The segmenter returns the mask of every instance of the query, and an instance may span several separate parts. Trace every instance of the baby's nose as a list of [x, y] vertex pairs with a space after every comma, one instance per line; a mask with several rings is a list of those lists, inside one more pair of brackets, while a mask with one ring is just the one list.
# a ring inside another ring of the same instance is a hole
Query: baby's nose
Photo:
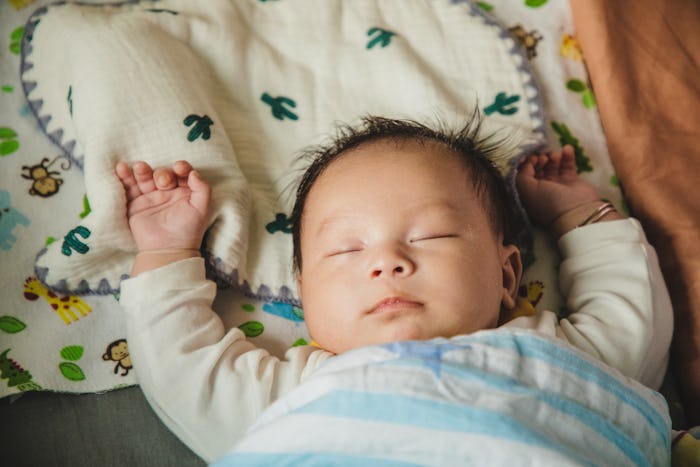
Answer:
[[397, 250], [384, 251], [375, 258], [370, 269], [370, 277], [374, 279], [382, 277], [399, 277], [411, 275], [415, 269], [415, 265], [409, 257], [403, 253]]

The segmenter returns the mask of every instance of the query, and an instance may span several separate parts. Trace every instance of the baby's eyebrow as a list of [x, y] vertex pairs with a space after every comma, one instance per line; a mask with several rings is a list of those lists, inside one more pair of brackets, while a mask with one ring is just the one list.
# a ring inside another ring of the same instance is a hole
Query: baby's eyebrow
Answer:
[[450, 215], [457, 215], [462, 213], [465, 207], [456, 205], [452, 202], [444, 199], [439, 199], [437, 200], [431, 200], [421, 204], [418, 204], [412, 207], [412, 212], [431, 214], [440, 214], [444, 213]]
[[[344, 229], [351, 231], [362, 231], [364, 224], [361, 214], [357, 212], [349, 212], [342, 210], [338, 210], [330, 213], [322, 220], [314, 233], [316, 235], [328, 233], [328, 231]], [[463, 209], [444, 199], [432, 200], [417, 204], [411, 207], [409, 215], [426, 215], [445, 214], [449, 216], [456, 216], [462, 213]]]
[[355, 226], [358, 225], [352, 221], [357, 220], [358, 216], [357, 214], [353, 215], [344, 213], [332, 213], [323, 219], [314, 233], [316, 235], [326, 233], [330, 230], [338, 230], [344, 227], [350, 227], [354, 230], [360, 230]]

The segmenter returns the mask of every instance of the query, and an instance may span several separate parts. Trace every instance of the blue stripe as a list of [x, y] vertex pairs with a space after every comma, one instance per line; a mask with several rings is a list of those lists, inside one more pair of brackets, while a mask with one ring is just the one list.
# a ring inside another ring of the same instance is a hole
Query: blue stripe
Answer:
[[355, 467], [359, 466], [366, 467], [420, 467], [419, 464], [405, 462], [389, 459], [381, 459], [357, 455], [351, 455], [335, 453], [284, 453], [280, 454], [272, 453], [238, 453], [234, 452], [225, 456], [211, 466], [215, 467], [236, 466], [236, 467], [257, 466], [296, 467], [300, 466], [309, 467], [333, 467], [348, 466]]
[[296, 413], [321, 415], [340, 418], [338, 423], [342, 423], [342, 418], [347, 418], [396, 424], [420, 428], [456, 432], [473, 433], [490, 436], [496, 439], [506, 439], [528, 445], [535, 445], [558, 453], [586, 465], [594, 465], [589, 461], [581, 458], [580, 454], [556, 443], [536, 430], [496, 411], [447, 403], [395, 394], [383, 394], [338, 390], [331, 393], [300, 408]]
[[[460, 363], [441, 359], [442, 355], [430, 353], [425, 349], [419, 351], [413, 347], [421, 345], [421, 342], [405, 343], [404, 347], [411, 347], [411, 352], [403, 351], [401, 360], [391, 360], [384, 362], [382, 366], [402, 366], [419, 367], [430, 371], [437, 375], [441, 372], [504, 392], [528, 396], [548, 405], [553, 409], [566, 413], [613, 443], [632, 461], [637, 465], [647, 465], [648, 461], [642, 453], [639, 446], [624, 432], [604, 417], [569, 398], [553, 393], [543, 393], [541, 389], [534, 390], [523, 386], [521, 382], [510, 377], [483, 372], [479, 368], [467, 367]], [[590, 382], [586, 372], [576, 372], [575, 369], [585, 365], [587, 370], [594, 370], [599, 380], [601, 375], [605, 376], [605, 381], [596, 383], [600, 386], [610, 380], [621, 386], [620, 382], [572, 352], [550, 343], [535, 336], [521, 336], [500, 333], [497, 339], [501, 345], [493, 347], [504, 347], [515, 350], [521, 356], [532, 358], [524, 349], [523, 345], [528, 346], [532, 345], [531, 338], [538, 344], [548, 344], [543, 354], [551, 360], [552, 354], [564, 357], [564, 361], [552, 360], [561, 368]], [[662, 439], [659, 446], [668, 447], [670, 440], [666, 435], [671, 433], [667, 427], [663, 432], [655, 427], [647, 414], [637, 406], [638, 411]], [[629, 390], [623, 395], [618, 394], [615, 400], [619, 403], [624, 404], [629, 394], [638, 395]], [[659, 415], [643, 398], [637, 397], [653, 415]], [[667, 452], [656, 449], [658, 456], [666, 456]], [[464, 342], [473, 342], [478, 339], [465, 338]], [[513, 342], [523, 337], [527, 342]], [[451, 344], [453, 349], [460, 349], [458, 345]], [[428, 348], [432, 348], [433, 344], [425, 343]], [[604, 391], [609, 392], [607, 387], [600, 387]], [[445, 343], [436, 343], [439, 347]], [[542, 347], [534, 350], [543, 351]], [[534, 358], [543, 362], [542, 358]]]
[[510, 378], [483, 372], [480, 370], [447, 363], [442, 366], [442, 372], [461, 379], [466, 380], [504, 392], [533, 398], [555, 410], [562, 412], [576, 420], [618, 447], [635, 465], [648, 465], [648, 462], [634, 441], [626, 434], [603, 416], [568, 398], [560, 396], [555, 393], [543, 393], [540, 388], [530, 388], [523, 386], [521, 382]]
[[[542, 361], [548, 364], [562, 369], [590, 383], [596, 384], [602, 391], [610, 393], [622, 403], [631, 407], [642, 415], [660, 436], [663, 444], [666, 445], [670, 443], [670, 428], [659, 412], [634, 390], [600, 368], [579, 356], [563, 346], [560, 346], [533, 334], [516, 334], [496, 332], [471, 336], [473, 340], [485, 342], [493, 347], [510, 349], [515, 351], [521, 356]], [[657, 393], [649, 389], [656, 397]], [[664, 399], [658, 396], [660, 400]]]

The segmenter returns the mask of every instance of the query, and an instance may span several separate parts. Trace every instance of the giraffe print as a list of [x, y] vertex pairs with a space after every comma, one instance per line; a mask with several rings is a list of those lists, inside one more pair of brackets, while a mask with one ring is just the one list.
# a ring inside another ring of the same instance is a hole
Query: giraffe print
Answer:
[[25, 280], [24, 287], [24, 296], [27, 300], [34, 301], [39, 299], [39, 297], [43, 297], [63, 321], [67, 325], [71, 324], [71, 321], [76, 321], [80, 318], [76, 315], [75, 310], [84, 317], [92, 311], [90, 306], [77, 296], [69, 295], [60, 296], [49, 290], [35, 277], [29, 277]]

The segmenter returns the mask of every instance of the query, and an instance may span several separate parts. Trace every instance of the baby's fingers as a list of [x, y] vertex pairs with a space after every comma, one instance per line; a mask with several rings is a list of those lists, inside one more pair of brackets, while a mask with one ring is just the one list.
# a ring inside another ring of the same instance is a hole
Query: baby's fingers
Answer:
[[520, 164], [518, 168], [517, 177], [533, 177], [535, 174], [535, 166], [537, 162], [536, 156], [529, 156]]
[[538, 180], [535, 178], [536, 172], [536, 160], [527, 160], [519, 166], [515, 181], [517, 190], [522, 194], [528, 194], [535, 190], [538, 184]]
[[561, 163], [562, 167], [562, 170], [567, 171], [576, 171], [575, 153], [574, 148], [570, 145], [565, 145], [562, 149], [562, 159]]
[[164, 168], [157, 168], [153, 173], [153, 179], [157, 188], [160, 190], [172, 190], [178, 186], [178, 182], [173, 173], [170, 169]]
[[188, 180], [189, 174], [193, 169], [190, 163], [183, 160], [178, 160], [173, 165], [173, 171], [177, 177], [177, 186], [184, 187], [188, 186]]
[[115, 171], [125, 190], [127, 201], [128, 202], [142, 194], [140, 190], [131, 168], [124, 162], [120, 161], [116, 166]]
[[548, 160], [544, 168], [544, 172], [547, 177], [557, 177], [560, 172], [560, 164], [562, 159], [561, 152], [553, 151], [548, 154]]
[[205, 215], [208, 213], [208, 209], [211, 197], [211, 187], [200, 175], [196, 170], [190, 170], [187, 180], [187, 183], [192, 193], [191, 194], [190, 202], [199, 212]]
[[152, 168], [145, 162], [139, 161], [134, 164], [132, 170], [139, 189], [142, 194], [146, 194], [156, 190], [156, 185], [154, 181], [153, 172]]

